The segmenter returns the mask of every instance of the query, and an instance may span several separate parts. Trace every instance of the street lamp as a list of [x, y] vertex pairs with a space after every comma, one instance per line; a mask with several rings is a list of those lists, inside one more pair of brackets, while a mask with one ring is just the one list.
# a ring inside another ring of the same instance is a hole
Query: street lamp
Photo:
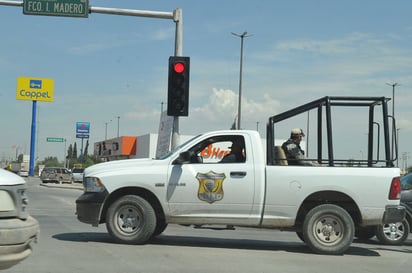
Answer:
[[395, 87], [399, 85], [398, 83], [386, 83], [387, 85], [392, 86], [392, 115], [394, 119], [395, 116]]
[[120, 116], [118, 116], [114, 117], [117, 118], [117, 137], [119, 137], [119, 128]]
[[107, 140], [107, 125], [113, 120], [109, 120], [111, 121], [105, 122], [105, 140]]
[[[392, 86], [392, 116], [393, 122], [396, 120], [395, 119], [395, 87], [399, 85], [398, 83], [386, 83], [387, 85]], [[392, 152], [391, 157], [393, 160], [394, 156], [394, 149], [395, 143], [394, 145], [396, 134], [395, 129], [394, 122], [393, 124], [392, 133], [392, 146], [391, 150]]]
[[396, 167], [399, 167], [399, 132], [400, 128], [397, 128], [396, 131], [397, 134], [396, 139], [397, 140], [396, 144], [396, 148], [397, 154], [396, 152], [397, 159], [397, 163]]
[[253, 35], [247, 35], [247, 33], [246, 31], [241, 34], [231, 33], [233, 35], [241, 38], [241, 43], [240, 62], [240, 68], [239, 85], [239, 89], [238, 108], [238, 113], [237, 128], [238, 130], [241, 129], [241, 105], [242, 87], [242, 75], [243, 57], [243, 41], [245, 37], [249, 37]]

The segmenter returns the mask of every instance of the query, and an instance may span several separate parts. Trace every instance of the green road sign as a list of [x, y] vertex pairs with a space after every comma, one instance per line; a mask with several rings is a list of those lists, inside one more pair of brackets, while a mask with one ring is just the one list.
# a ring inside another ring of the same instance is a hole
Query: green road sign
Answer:
[[49, 137], [45, 140], [47, 140], [47, 142], [64, 142], [64, 138], [57, 138], [53, 137]]
[[23, 13], [29, 15], [44, 15], [57, 16], [80, 17], [88, 17], [89, 11], [89, 4], [88, 0], [23, 0]]

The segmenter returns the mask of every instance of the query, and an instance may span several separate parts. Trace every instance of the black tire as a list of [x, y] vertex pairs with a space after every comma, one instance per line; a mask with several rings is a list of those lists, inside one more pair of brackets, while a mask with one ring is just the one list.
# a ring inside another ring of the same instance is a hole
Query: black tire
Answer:
[[374, 226], [369, 226], [365, 227], [359, 227], [355, 232], [355, 237], [356, 237], [361, 240], [363, 240], [365, 241], [370, 239], [376, 235], [376, 227]]
[[301, 232], [296, 232], [297, 237], [303, 242], [304, 242], [304, 240], [303, 233]]
[[312, 208], [306, 216], [303, 225], [303, 233], [304, 241], [315, 253], [322, 254], [326, 254], [339, 255], [344, 253], [348, 249], [354, 238], [355, 227], [352, 219], [348, 212], [339, 206], [331, 204], [325, 204]]
[[155, 230], [152, 236], [153, 237], [157, 236], [164, 232], [165, 229], [167, 228], [168, 224], [163, 221], [158, 221], [157, 225], [156, 226]]
[[379, 240], [382, 244], [389, 245], [402, 245], [408, 237], [410, 232], [410, 226], [407, 220], [405, 219], [401, 222], [393, 223], [381, 225], [378, 226], [376, 235]]
[[143, 244], [147, 242], [155, 232], [156, 224], [156, 215], [154, 210], [150, 203], [141, 197], [133, 195], [127, 195], [120, 198], [116, 201], [108, 208], [106, 222], [106, 226], [109, 232], [116, 242], [128, 244]]

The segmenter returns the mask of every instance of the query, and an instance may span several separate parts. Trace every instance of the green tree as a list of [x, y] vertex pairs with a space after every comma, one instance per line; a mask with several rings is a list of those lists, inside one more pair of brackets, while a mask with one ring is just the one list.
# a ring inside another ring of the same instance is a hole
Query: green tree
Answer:
[[73, 148], [72, 159], [73, 159], [77, 158], [77, 144], [75, 141]]
[[43, 161], [43, 165], [45, 165], [47, 167], [62, 167], [63, 165], [64, 164], [59, 162], [57, 157], [53, 157], [49, 156], [50, 157], [46, 157]]
[[73, 155], [73, 149], [72, 144], [70, 144], [68, 149], [66, 159], [71, 159]]
[[87, 139], [83, 155], [84, 161], [88, 156], [88, 150], [89, 144], [89, 140]]
[[19, 154], [17, 160], [18, 163], [22, 163], [23, 161], [23, 154]]

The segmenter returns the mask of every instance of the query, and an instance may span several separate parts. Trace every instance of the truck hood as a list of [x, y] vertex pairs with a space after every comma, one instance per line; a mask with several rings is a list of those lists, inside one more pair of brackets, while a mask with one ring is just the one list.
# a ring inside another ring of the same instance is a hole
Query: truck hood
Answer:
[[144, 159], [131, 159], [119, 160], [101, 163], [92, 166], [85, 169], [84, 174], [85, 177], [91, 176], [95, 176], [99, 177], [103, 173], [106, 175], [112, 173], [127, 172], [138, 167], [139, 168], [143, 168], [154, 165], [158, 161], [162, 160], [148, 159]]
[[25, 184], [25, 180], [19, 176], [9, 171], [2, 169], [0, 169], [0, 185], [16, 185]]

